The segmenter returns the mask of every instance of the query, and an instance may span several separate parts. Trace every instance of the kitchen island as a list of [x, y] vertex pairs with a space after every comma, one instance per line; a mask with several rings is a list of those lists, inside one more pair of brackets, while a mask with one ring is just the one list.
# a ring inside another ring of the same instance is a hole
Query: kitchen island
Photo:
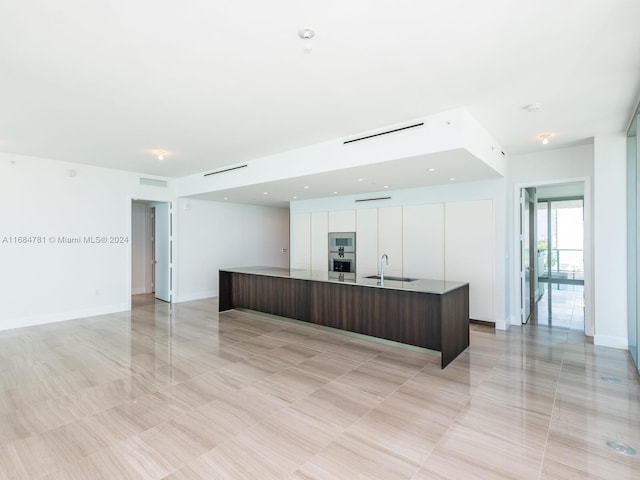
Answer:
[[469, 290], [468, 283], [439, 280], [415, 279], [404, 281], [358, 277], [354, 282], [330, 277], [328, 272], [271, 267], [244, 267], [219, 270], [219, 311], [223, 312], [235, 308], [244, 308], [416, 346], [440, 352], [442, 369], [469, 346]]

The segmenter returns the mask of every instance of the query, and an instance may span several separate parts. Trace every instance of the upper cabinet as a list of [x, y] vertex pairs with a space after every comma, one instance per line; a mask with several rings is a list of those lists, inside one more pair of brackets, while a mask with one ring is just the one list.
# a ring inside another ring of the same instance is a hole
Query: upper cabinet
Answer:
[[379, 260], [378, 253], [378, 211], [375, 207], [371, 209], [359, 209], [356, 213], [356, 271], [358, 276], [363, 276], [374, 275], [378, 273], [378, 264]]
[[435, 204], [403, 206], [403, 275], [407, 277], [434, 279], [444, 279], [444, 203]]
[[291, 235], [292, 237], [290, 242], [291, 254], [291, 268], [308, 269], [311, 267], [311, 215], [308, 213], [297, 213], [292, 216]]
[[330, 211], [329, 214], [329, 232], [356, 232], [356, 213], [355, 209], [350, 210]]
[[494, 235], [494, 213], [492, 200], [478, 200], [480, 201], [457, 202], [445, 204], [445, 280], [469, 282], [470, 296], [470, 318], [475, 320], [494, 321], [494, 250], [495, 246]]
[[378, 209], [378, 263], [383, 254], [387, 254], [388, 258], [388, 265], [385, 265], [385, 275], [394, 276], [403, 276], [403, 268], [402, 238], [403, 230], [402, 207], [386, 207]]
[[324, 270], [328, 270], [328, 212], [315, 212], [311, 213], [311, 265], [312, 269]]

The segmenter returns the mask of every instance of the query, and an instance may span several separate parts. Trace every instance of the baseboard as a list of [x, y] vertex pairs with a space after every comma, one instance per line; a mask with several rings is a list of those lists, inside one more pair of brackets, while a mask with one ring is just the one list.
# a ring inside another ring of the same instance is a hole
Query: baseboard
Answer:
[[132, 288], [131, 294], [133, 295], [137, 295], [151, 293], [153, 292], [150, 292], [146, 291], [146, 288], [142, 287], [138, 287], [140, 288]]
[[594, 345], [615, 348], [619, 349], [628, 350], [628, 341], [626, 338], [613, 336], [601, 335], [596, 334], [594, 337]]
[[41, 315], [29, 317], [0, 320], [0, 331], [52, 323], [77, 319], [121, 312], [130, 310], [130, 303], [120, 304], [72, 311], [53, 314]]
[[186, 294], [182, 294], [175, 297], [173, 300], [174, 303], [180, 303], [190, 301], [199, 300], [207, 298], [217, 297], [219, 292], [211, 290], [212, 291], [205, 291]]

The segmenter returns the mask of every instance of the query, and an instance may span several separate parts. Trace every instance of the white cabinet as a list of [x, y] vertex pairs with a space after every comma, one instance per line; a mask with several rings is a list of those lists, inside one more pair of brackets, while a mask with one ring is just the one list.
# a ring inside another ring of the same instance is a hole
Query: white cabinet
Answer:
[[444, 203], [435, 204], [403, 206], [403, 276], [430, 279], [444, 279]]
[[292, 219], [291, 232], [292, 236], [291, 241], [291, 268], [309, 269], [311, 265], [311, 215], [308, 213], [298, 213], [293, 215]]
[[402, 211], [402, 207], [386, 207], [378, 209], [378, 264], [382, 254], [387, 254], [389, 259], [388, 263], [385, 267], [385, 275], [394, 276], [403, 276], [402, 232], [403, 228]]
[[342, 210], [340, 211], [329, 211], [329, 232], [356, 232], [356, 210]]
[[374, 208], [372, 209], [358, 209], [356, 213], [356, 272], [358, 276], [363, 276], [374, 275], [378, 273], [378, 210]]
[[325, 212], [315, 212], [311, 213], [311, 269], [328, 270], [328, 212], [324, 211]]
[[494, 244], [494, 209], [492, 200], [481, 200], [477, 201], [445, 203], [445, 280], [469, 282], [470, 308], [470, 318], [477, 320], [495, 321], [494, 312]]

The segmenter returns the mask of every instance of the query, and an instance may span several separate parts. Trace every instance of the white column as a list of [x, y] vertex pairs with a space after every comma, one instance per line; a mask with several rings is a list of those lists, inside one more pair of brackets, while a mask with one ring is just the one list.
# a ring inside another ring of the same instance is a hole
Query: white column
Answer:
[[618, 134], [596, 136], [594, 140], [594, 293], [595, 329], [594, 344], [624, 349], [628, 347], [627, 329], [626, 216], [626, 136], [622, 133]]

